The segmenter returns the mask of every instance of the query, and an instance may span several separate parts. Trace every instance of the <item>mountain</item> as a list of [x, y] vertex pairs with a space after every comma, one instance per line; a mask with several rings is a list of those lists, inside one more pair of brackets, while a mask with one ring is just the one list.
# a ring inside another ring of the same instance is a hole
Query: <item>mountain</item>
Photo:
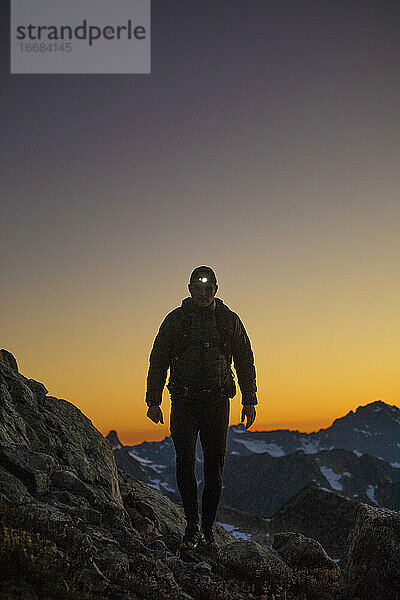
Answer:
[[245, 510], [261, 517], [271, 517], [284, 503], [306, 486], [313, 485], [325, 490], [338, 492], [343, 496], [370, 504], [399, 510], [400, 506], [400, 471], [381, 460], [366, 454], [359, 457], [352, 452], [341, 449], [319, 451], [315, 454], [305, 454], [303, 449], [277, 458], [266, 453], [242, 457], [229, 455], [225, 463], [221, 502], [241, 510]]
[[[115, 431], [111, 431], [106, 437], [114, 451], [115, 460], [119, 468], [130, 474], [141, 481], [147, 483], [152, 487], [162, 492], [167, 496], [174, 501], [179, 501], [180, 497], [176, 487], [175, 472], [175, 453], [172, 440], [168, 438], [160, 442], [145, 442], [137, 446], [123, 446], [119, 441]], [[200, 478], [200, 468], [198, 468], [198, 475]]]
[[111, 445], [113, 449], [113, 450], [117, 450], [122, 449], [123, 445], [119, 439], [116, 431], [115, 430], [111, 430], [107, 436], [107, 438]]
[[[400, 409], [377, 400], [335, 420], [330, 427], [309, 434], [290, 430], [248, 431], [243, 424], [229, 426], [222, 498], [224, 505], [238, 510], [251, 512], [262, 518], [269, 517], [285, 502], [306, 486], [313, 485], [329, 491], [335, 491], [351, 499], [397, 510], [400, 505]], [[116, 447], [120, 443], [114, 431], [106, 435], [114, 449], [115, 458], [119, 467], [162, 492], [176, 503], [180, 501], [175, 478], [175, 452], [172, 439], [168, 436], [159, 442], [144, 442], [135, 446]], [[199, 438], [196, 447], [196, 477], [199, 484], [199, 500], [202, 492], [202, 467], [203, 457]], [[240, 526], [234, 522], [226, 526]]]
[[[400, 469], [400, 409], [378, 400], [367, 405], [358, 407], [355, 412], [351, 411], [342, 417], [335, 419], [330, 427], [311, 433], [306, 433], [294, 430], [248, 431], [242, 423], [228, 427], [227, 454], [242, 456], [265, 453], [278, 458], [301, 450], [306, 454], [315, 454], [323, 450], [330, 450], [340, 448], [350, 451], [359, 456], [367, 454], [388, 462], [392, 467]], [[128, 448], [135, 454], [156, 464], [172, 466], [174, 461], [174, 449], [172, 439], [168, 436], [159, 442], [145, 442]], [[114, 444], [117, 432], [110, 432], [106, 437]], [[199, 439], [196, 452], [199, 460], [203, 460]]]
[[[260, 600], [264, 598], [330, 600], [358, 597], [368, 600], [398, 597], [400, 592], [399, 513], [358, 502], [354, 510], [352, 527], [346, 539], [343, 565], [339, 567], [317, 540], [293, 531], [275, 531], [272, 547], [264, 547], [253, 540], [244, 539], [237, 527], [234, 536], [216, 523], [215, 533], [221, 547], [215, 555], [200, 549], [190, 553], [177, 553], [185, 522], [182, 508], [153, 487], [138, 480], [117, 467], [112, 446], [77, 407], [65, 400], [49, 396], [44, 384], [20, 375], [15, 357], [3, 348], [0, 353], [0, 597], [9, 600], [25, 599], [68, 600], [151, 600]], [[299, 509], [308, 505], [310, 514], [316, 503], [320, 502], [318, 534], [334, 515], [332, 510], [324, 517], [323, 504], [319, 501], [321, 490], [313, 489], [306, 503], [298, 502]], [[236, 516], [244, 525], [262, 530], [260, 518], [236, 511]], [[290, 511], [281, 516], [290, 519]]]
[[272, 456], [280, 457], [301, 450], [308, 454], [314, 454], [324, 450], [329, 450], [340, 448], [351, 451], [358, 455], [367, 454], [386, 461], [396, 468], [400, 468], [400, 411], [398, 407], [386, 404], [379, 400], [363, 406], [359, 406], [354, 413], [351, 409], [345, 416], [335, 419], [330, 427], [310, 433], [288, 430], [258, 431], [252, 432], [247, 431], [243, 424], [230, 427], [230, 434], [228, 442], [228, 452], [232, 454], [245, 455], [268, 452]]
[[343, 559], [346, 548], [346, 540], [356, 521], [356, 509], [359, 503], [336, 492], [332, 492], [310, 485], [303, 488], [296, 494], [284, 503], [271, 519], [270, 530], [272, 537], [280, 532], [290, 531], [297, 532], [307, 537], [317, 540], [322, 543], [330, 556]]

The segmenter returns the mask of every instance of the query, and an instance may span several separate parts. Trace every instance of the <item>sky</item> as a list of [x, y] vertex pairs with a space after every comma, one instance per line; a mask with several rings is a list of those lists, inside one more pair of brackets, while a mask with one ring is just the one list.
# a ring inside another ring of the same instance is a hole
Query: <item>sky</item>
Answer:
[[[0, 298], [0, 346], [15, 354], [21, 374], [44, 383], [50, 395], [65, 399], [77, 406], [104, 436], [114, 428], [125, 445], [162, 439], [169, 434], [170, 399], [165, 389], [162, 406], [165, 424], [155, 424], [146, 417], [145, 393], [147, 369], [152, 343], [163, 318], [189, 295], [187, 285], [192, 269], [200, 264], [213, 266], [219, 281], [218, 296], [241, 317], [253, 346], [258, 384], [257, 417], [250, 430], [293, 429], [309, 432], [330, 426], [334, 419], [378, 399], [400, 407], [399, 348], [400, 321], [399, 58], [399, 6], [393, 1], [196, 0], [188, 2], [152, 0], [151, 75], [11, 75], [9, 56], [9, 1], [0, 4], [0, 261], [2, 292]], [[240, 423], [241, 393], [231, 401], [231, 424]]]

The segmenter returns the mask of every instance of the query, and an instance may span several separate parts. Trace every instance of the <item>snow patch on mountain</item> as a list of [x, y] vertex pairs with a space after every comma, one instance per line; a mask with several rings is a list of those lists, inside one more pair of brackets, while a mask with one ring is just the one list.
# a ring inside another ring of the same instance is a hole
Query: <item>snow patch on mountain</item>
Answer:
[[131, 449], [128, 453], [128, 454], [139, 462], [147, 465], [154, 464], [152, 463], [154, 462], [149, 459], [144, 458], [140, 456], [132, 450]]
[[272, 456], [284, 456], [285, 454], [284, 450], [281, 447], [274, 443], [269, 443], [262, 440], [241, 440], [234, 437], [234, 441], [243, 444], [246, 448], [252, 452], [257, 453], [268, 453]]
[[371, 436], [372, 434], [372, 433], [367, 431], [356, 428], [353, 428], [353, 430], [363, 434]]
[[371, 501], [378, 505], [378, 503], [375, 497], [376, 486], [375, 486], [371, 484], [366, 488], [366, 494]]
[[166, 465], [155, 464], [155, 463], [153, 464], [149, 464], [148, 466], [153, 469], [156, 473], [160, 474], [161, 473], [167, 468]]
[[[166, 465], [157, 464], [150, 460], [140, 456], [135, 451], [131, 450], [128, 453], [129, 455], [140, 463], [152, 469], [158, 474], [162, 473], [167, 467]], [[167, 486], [166, 489], [168, 489]]]
[[239, 425], [237, 426], [233, 426], [231, 427], [231, 431], [236, 434], [241, 434], [246, 433], [246, 428]]
[[333, 471], [332, 469], [325, 466], [320, 466], [320, 470], [321, 472], [328, 481], [331, 487], [332, 488], [340, 491], [344, 490], [342, 484], [338, 481], [342, 478], [342, 474], [338, 474]]
[[159, 479], [151, 479], [149, 485], [154, 488], [160, 491], [164, 491], [162, 490], [164, 489], [171, 492], [176, 492], [175, 488], [170, 487], [167, 483], [164, 482]]
[[245, 533], [246, 532], [241, 532], [236, 526], [221, 522], [216, 521], [216, 523], [221, 526], [227, 531], [231, 533], [236, 539], [245, 540], [251, 540], [251, 534]]
[[301, 443], [303, 451], [304, 449], [305, 454], [314, 454], [320, 451], [321, 449], [319, 446], [319, 442], [317, 439], [316, 441], [310, 440], [302, 440]]

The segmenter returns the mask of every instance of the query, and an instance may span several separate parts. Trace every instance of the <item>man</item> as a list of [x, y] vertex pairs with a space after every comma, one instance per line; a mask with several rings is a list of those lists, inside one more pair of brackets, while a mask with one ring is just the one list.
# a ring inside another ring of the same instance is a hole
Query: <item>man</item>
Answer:
[[[215, 296], [218, 289], [215, 273], [210, 267], [200, 266], [192, 272], [188, 287], [191, 297], [185, 298], [180, 306], [166, 316], [160, 327], [151, 352], [147, 383], [146, 402], [148, 406], [147, 416], [155, 423], [164, 423], [160, 406], [168, 368], [170, 372], [168, 387], [171, 397], [170, 430], [176, 453], [176, 477], [187, 523], [180, 549], [195, 549], [200, 544], [211, 550], [218, 548], [212, 531], [222, 491], [222, 476], [225, 457], [231, 398], [237, 393], [231, 365], [233, 360], [242, 396], [242, 407], [241, 422], [247, 417], [247, 429], [253, 424], [256, 415], [257, 391], [253, 352], [249, 339], [240, 318]], [[200, 530], [195, 469], [195, 453], [197, 436], [199, 432], [204, 458], [204, 487], [202, 495], [202, 521]]]

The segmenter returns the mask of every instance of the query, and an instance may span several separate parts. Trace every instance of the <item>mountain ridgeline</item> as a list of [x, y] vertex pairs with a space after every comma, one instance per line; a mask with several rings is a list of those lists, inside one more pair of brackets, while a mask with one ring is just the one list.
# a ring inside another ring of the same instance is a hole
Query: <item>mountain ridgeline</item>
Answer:
[[[222, 499], [222, 504], [268, 519], [305, 486], [315, 486], [327, 492], [333, 492], [350, 499], [396, 510], [400, 509], [400, 409], [378, 400], [335, 420], [330, 427], [309, 434], [291, 430], [257, 431], [247, 431], [243, 424], [229, 427]], [[159, 442], [146, 442], [133, 446], [125, 446], [120, 442], [116, 431], [112, 431], [106, 436], [112, 446], [118, 466], [139, 479], [158, 489], [173, 500], [179, 502], [179, 495], [176, 487], [174, 464], [175, 454], [172, 440], [169, 436]], [[196, 453], [196, 475], [199, 482], [202, 478], [202, 449], [198, 438]]]

